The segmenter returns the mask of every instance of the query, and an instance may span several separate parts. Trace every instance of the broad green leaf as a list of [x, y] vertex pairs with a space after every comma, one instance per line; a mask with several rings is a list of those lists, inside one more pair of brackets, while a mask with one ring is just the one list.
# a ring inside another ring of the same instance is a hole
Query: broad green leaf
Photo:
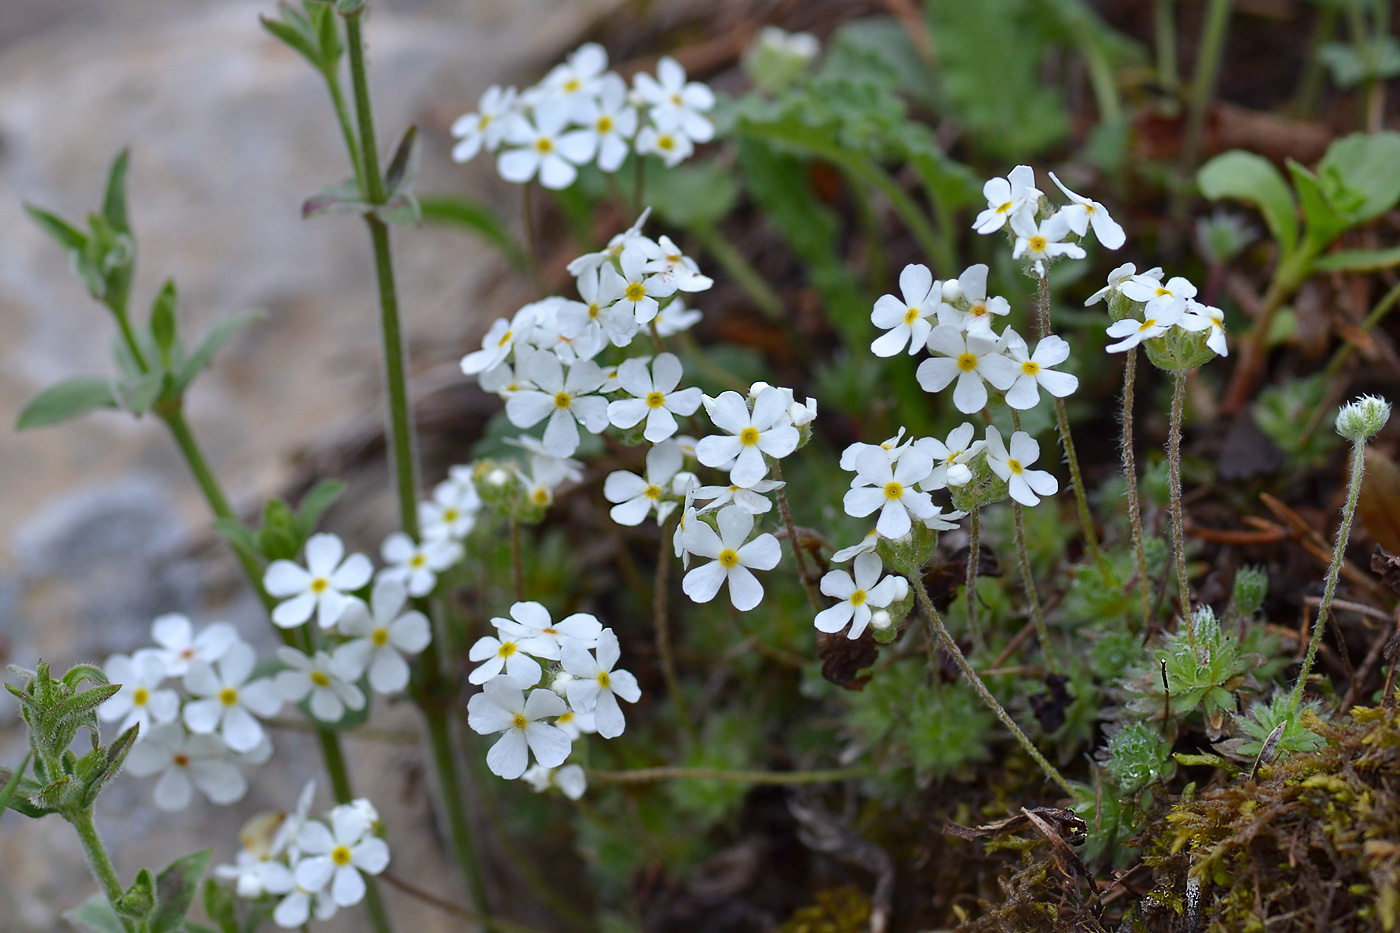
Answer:
[[469, 231], [481, 237], [494, 247], [513, 265], [520, 270], [526, 267], [526, 259], [523, 251], [505, 223], [494, 210], [481, 202], [457, 195], [437, 195], [418, 198], [422, 219], [427, 222], [452, 225]]
[[1352, 224], [1359, 224], [1379, 216], [1392, 208], [1400, 198], [1400, 134], [1392, 130], [1374, 134], [1357, 133], [1335, 140], [1330, 146], [1318, 166], [1318, 175], [1325, 183], [1334, 178], [1359, 195], [1361, 203], [1346, 212]]
[[99, 377], [76, 377], [59, 383], [43, 391], [27, 405], [19, 417], [16, 429], [21, 430], [59, 423], [99, 408], [117, 408], [118, 404], [113, 392], [110, 379]]
[[207, 367], [216, 353], [243, 329], [266, 316], [261, 312], [240, 312], [223, 319], [204, 337], [184, 364], [176, 383], [177, 390], [183, 390], [201, 371]]
[[150, 319], [150, 329], [155, 343], [163, 359], [168, 367], [171, 350], [176, 340], [177, 317], [176, 319], [177, 293], [173, 279], [167, 279], [153, 302]]
[[336, 480], [327, 480], [319, 483], [301, 498], [297, 512], [296, 522], [301, 538], [307, 538], [313, 533], [322, 515], [342, 494], [345, 487], [344, 483]]
[[372, 206], [364, 201], [357, 182], [353, 179], [349, 179], [327, 186], [316, 194], [309, 197], [303, 202], [302, 211], [303, 219], [330, 214], [341, 214], [345, 213], [366, 214], [372, 210]]
[[124, 927], [104, 895], [97, 893], [88, 898], [83, 904], [62, 914], [63, 919], [84, 933], [125, 933]]
[[663, 173], [656, 173], [648, 188], [647, 197], [658, 217], [675, 226], [686, 228], [698, 225], [713, 225], [729, 214], [737, 200], [739, 188], [731, 172], [714, 163], [698, 163], [679, 167]]
[[103, 203], [102, 214], [113, 231], [130, 236], [131, 232], [128, 219], [127, 208], [126, 180], [129, 164], [129, 149], [123, 149], [114, 160], [110, 170]]
[[206, 849], [177, 859], [161, 871], [157, 879], [157, 900], [156, 909], [150, 920], [150, 933], [174, 933], [184, 921], [197, 893], [212, 855], [212, 849]]
[[1203, 195], [1212, 200], [1227, 198], [1247, 202], [1257, 207], [1285, 255], [1296, 249], [1298, 238], [1298, 224], [1294, 200], [1283, 177], [1268, 160], [1259, 155], [1241, 150], [1233, 150], [1215, 157], [1201, 167], [1197, 174], [1197, 183]]
[[1316, 270], [1324, 272], [1348, 272], [1367, 273], [1381, 271], [1400, 266], [1400, 246], [1375, 250], [1361, 249], [1344, 249], [1322, 255], [1312, 264]]
[[1298, 163], [1291, 160], [1287, 163], [1299, 201], [1302, 206], [1305, 223], [1304, 232], [1304, 248], [1308, 255], [1318, 254], [1351, 225], [1347, 217], [1337, 211], [1323, 191], [1316, 176]]
[[207, 916], [219, 926], [219, 933], [240, 933], [239, 929], [235, 896], [232, 890], [209, 879], [203, 883], [202, 905]]
[[63, 247], [66, 251], [76, 251], [80, 253], [86, 248], [88, 236], [56, 215], [33, 205], [25, 204], [24, 209], [33, 221]]

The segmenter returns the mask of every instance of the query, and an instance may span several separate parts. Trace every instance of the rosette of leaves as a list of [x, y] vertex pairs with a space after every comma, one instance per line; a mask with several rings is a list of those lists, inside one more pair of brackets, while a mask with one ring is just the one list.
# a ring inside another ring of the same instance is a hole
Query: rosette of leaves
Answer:
[[1283, 730], [1274, 747], [1273, 756], [1317, 751], [1326, 744], [1321, 736], [1307, 726], [1318, 721], [1319, 703], [1314, 700], [1304, 700], [1295, 708], [1291, 702], [1291, 691], [1280, 690], [1266, 702], [1259, 701], [1252, 703], [1246, 713], [1232, 718], [1232, 727], [1239, 735], [1215, 744], [1215, 749], [1223, 755], [1244, 762], [1251, 762], [1258, 757], [1264, 745], [1279, 726], [1283, 724]]

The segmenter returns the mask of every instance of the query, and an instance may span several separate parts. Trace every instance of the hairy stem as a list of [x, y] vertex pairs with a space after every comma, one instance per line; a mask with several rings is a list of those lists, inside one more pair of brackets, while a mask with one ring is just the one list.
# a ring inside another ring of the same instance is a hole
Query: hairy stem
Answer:
[[1132, 347], [1127, 350], [1122, 403], [1122, 430], [1120, 448], [1126, 485], [1128, 513], [1139, 582], [1138, 586], [1142, 605], [1144, 632], [1151, 626], [1151, 599], [1145, 550], [1134, 448], [1134, 429], [1133, 416], [1137, 347]]
[[[1191, 608], [1184, 540], [1184, 515], [1181, 499], [1181, 431], [1187, 373], [1177, 369], [1173, 374], [1173, 393], [1168, 444], [1170, 506], [1173, 530], [1173, 549], [1181, 618], [1187, 621]], [[1194, 652], [1195, 646], [1194, 627], [1187, 624], [1187, 631]]]
[[1011, 716], [992, 694], [963, 654], [948, 632], [935, 608], [919, 573], [910, 573], [907, 577], [915, 593], [926, 621], [937, 633], [945, 649], [952, 657], [970, 684], [984, 702], [1007, 728], [1026, 752], [1041, 768], [1047, 777], [1068, 795], [1073, 796], [1073, 788], [1060, 772], [1044, 756], [1019, 727]]
[[1323, 596], [1319, 604], [1317, 621], [1312, 632], [1307, 653], [1289, 701], [1290, 708], [1296, 710], [1315, 660], [1330, 613], [1330, 607], [1334, 596], [1350, 534], [1364, 474], [1365, 441], [1356, 441], [1353, 445], [1351, 470], [1346, 501], [1343, 510], [1342, 522], [1339, 528], [1327, 574]]
[[[809, 568], [791, 513], [784, 483], [776, 489], [777, 500], [794, 557], [799, 577], [807, 596], [809, 604], [814, 612], [822, 610], [821, 602], [815, 583], [810, 574]], [[780, 464], [776, 459], [769, 458], [775, 482], [783, 483]]]
[[968, 538], [968, 557], [965, 582], [965, 596], [968, 628], [975, 650], [979, 652], [984, 648], [981, 632], [977, 617], [977, 583], [980, 560], [980, 508], [974, 507], [969, 515]]
[[122, 885], [93, 821], [90, 807], [66, 817], [79, 836], [89, 866], [105, 895], [123, 929], [131, 933], [135, 929], [131, 920], [116, 910], [117, 903], [124, 893]]

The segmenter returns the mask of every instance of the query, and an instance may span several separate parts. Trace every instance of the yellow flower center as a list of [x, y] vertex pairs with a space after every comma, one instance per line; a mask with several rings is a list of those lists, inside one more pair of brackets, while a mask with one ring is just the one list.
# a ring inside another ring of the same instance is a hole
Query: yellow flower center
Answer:
[[751, 426], [744, 428], [739, 437], [741, 443], [747, 446], [755, 445], [758, 442], [760, 433], [756, 427]]
[[139, 687], [132, 693], [132, 703], [136, 706], [145, 706], [149, 700], [149, 691], [143, 687]]
[[571, 402], [571, 397], [567, 392], [561, 391], [554, 396], [554, 403], [557, 409], [569, 409]]
[[320, 671], [313, 671], [310, 675], [310, 680], [317, 686], [323, 688], [330, 686], [330, 679], [326, 674]]
[[589, 304], [588, 315], [591, 320], [597, 320], [601, 313], [601, 308], [596, 302]]
[[674, 138], [669, 135], [663, 135], [658, 137], [656, 144], [659, 149], [669, 151], [675, 148], [676, 144]]
[[595, 124], [597, 131], [601, 134], [609, 133], [613, 129], [614, 123], [613, 119], [609, 115], [604, 115], [599, 117]]
[[385, 628], [377, 628], [370, 634], [370, 639], [373, 645], [377, 647], [381, 647], [388, 643], [389, 639], [389, 634]]
[[977, 302], [971, 304], [969, 308], [969, 314], [975, 317], [979, 317], [985, 315], [987, 312], [985, 302]]
[[564, 83], [563, 90], [567, 93], [572, 93], [577, 91], [582, 87], [582, 82], [576, 77], [570, 79]]
[[1017, 459], [1009, 458], [1007, 462], [1009, 470], [1014, 473], [1020, 475], [1023, 471], [1023, 467]]
[[1148, 330], [1156, 324], [1155, 319], [1148, 318], [1139, 327], [1140, 332]]
[[608, 672], [604, 671], [600, 671], [597, 676], [597, 682], [602, 688], [610, 688], [610, 677]]
[[647, 395], [645, 400], [648, 407], [654, 409], [660, 408], [664, 405], [665, 397], [663, 393], [657, 392], [652, 392]]
[[679, 107], [683, 106], [683, 101], [682, 96], [678, 93], [672, 93], [670, 96], [670, 100], [673, 106]]
[[313, 579], [310, 585], [310, 590], [318, 595], [326, 591], [330, 585], [329, 580], [323, 577], [318, 577]]
[[544, 155], [550, 154], [554, 150], [554, 145], [552, 140], [546, 137], [539, 137], [534, 145], [538, 152]]
[[918, 317], [918, 313], [917, 309], [913, 307], [909, 307], [904, 316], [904, 324], [912, 324]]
[[854, 606], [860, 606], [867, 600], [867, 593], [862, 589], [857, 589], [849, 598], [850, 603]]
[[492, 122], [493, 116], [489, 114], [481, 114], [478, 120], [478, 131], [484, 131], [488, 125]]
[[884, 492], [887, 498], [893, 500], [897, 500], [901, 498], [903, 494], [903, 487], [900, 483], [892, 481], [884, 486]]
[[1172, 294], [1169, 290], [1163, 287], [1157, 287], [1155, 294], [1158, 297]]
[[729, 549], [725, 549], [720, 552], [718, 560], [724, 568], [733, 568], [739, 564], [739, 557], [736, 551]]
[[332, 860], [335, 865], [342, 867], [350, 864], [352, 856], [349, 848], [345, 846], [337, 846], [332, 850], [331, 855]]
[[513, 715], [512, 723], [514, 728], [523, 730], [528, 726], [528, 721], [522, 713], [517, 713]]
[[515, 643], [505, 642], [500, 647], [497, 652], [498, 656], [504, 659], [510, 657], [517, 651], [517, 647]]
[[1026, 360], [1021, 367], [1023, 373], [1033, 377], [1037, 375], [1040, 368], [1038, 364], [1030, 360]]
[[421, 554], [414, 554], [409, 562], [410, 568], [419, 569], [426, 565], [426, 558]]
[[1048, 243], [1044, 236], [1036, 235], [1029, 239], [1029, 248], [1035, 252], [1043, 252], [1047, 247]]
[[565, 724], [573, 721], [575, 715], [572, 710], [567, 710], [555, 720], [555, 724]]
[[498, 348], [507, 345], [511, 340], [514, 332], [508, 329], [498, 343]]
[[532, 493], [532, 498], [535, 503], [539, 505], [547, 505], [550, 500], [550, 495], [549, 491], [543, 488], [538, 488]]
[[1008, 201], [996, 208], [996, 213], [1001, 214], [1007, 213], [1013, 207], [1013, 202]]
[[443, 520], [449, 523], [457, 521], [460, 515], [459, 511], [454, 508], [447, 508], [442, 514]]
[[977, 367], [978, 363], [978, 359], [974, 354], [968, 353], [963, 353], [957, 359], [957, 367], [964, 372], [973, 372]]
[[630, 283], [625, 290], [625, 296], [628, 301], [635, 302], [642, 300], [646, 295], [646, 290], [644, 285], [640, 283]]
[[654, 500], [659, 500], [663, 492], [657, 485], [649, 485], [644, 490], [643, 495], [647, 498]]
[[238, 693], [236, 689], [231, 687], [224, 687], [219, 694], [219, 699], [222, 704], [226, 706], [234, 706], [238, 701]]

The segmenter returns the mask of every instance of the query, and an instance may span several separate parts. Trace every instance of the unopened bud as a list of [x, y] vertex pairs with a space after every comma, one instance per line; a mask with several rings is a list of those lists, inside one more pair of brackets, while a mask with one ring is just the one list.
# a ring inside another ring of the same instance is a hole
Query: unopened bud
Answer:
[[1376, 396], [1366, 395], [1342, 407], [1336, 419], [1336, 430], [1342, 436], [1354, 442], [1362, 442], [1379, 432], [1388, 421], [1391, 405], [1383, 399]]

